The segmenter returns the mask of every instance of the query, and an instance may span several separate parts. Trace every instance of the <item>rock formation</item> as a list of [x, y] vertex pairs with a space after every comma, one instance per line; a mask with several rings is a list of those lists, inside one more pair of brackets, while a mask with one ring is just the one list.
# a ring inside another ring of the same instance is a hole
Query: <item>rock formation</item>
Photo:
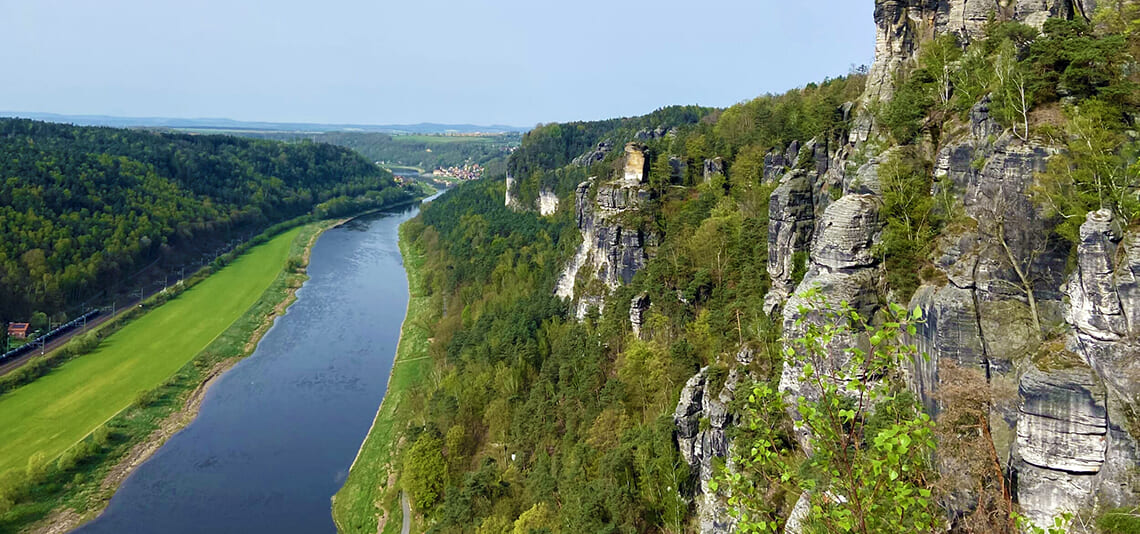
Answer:
[[645, 315], [648, 311], [651, 303], [650, 299], [647, 293], [641, 293], [633, 298], [631, 301], [629, 318], [634, 336], [641, 339], [641, 330], [644, 323]]
[[620, 178], [609, 180], [592, 179], [580, 184], [575, 192], [577, 225], [582, 237], [582, 243], [558, 280], [556, 295], [576, 301], [576, 314], [580, 319], [593, 307], [601, 307], [605, 296], [619, 285], [630, 282], [637, 271], [644, 267], [649, 257], [649, 249], [656, 245], [656, 237], [641, 227], [636, 218], [639, 209], [649, 198], [649, 189], [645, 186], [648, 164], [644, 147], [635, 143], [626, 145], [622, 174]]
[[[1023, 515], [1039, 524], [1050, 524], [1058, 514], [1140, 503], [1140, 454], [1136, 439], [1140, 429], [1140, 232], [1123, 233], [1107, 210], [1090, 214], [1081, 230], [1076, 272], [1066, 273], [1070, 245], [1057, 237], [1045, 212], [1030, 195], [1035, 179], [1058, 149], [1009, 134], [990, 116], [989, 99], [982, 99], [959, 128], [943, 132], [934, 163], [934, 194], [942, 210], [954, 210], [951, 224], [939, 235], [921, 286], [910, 299], [910, 308], [922, 308], [925, 321], [910, 340], [930, 358], [914, 361], [907, 373], [912, 387], [932, 414], [938, 414], [939, 367], [948, 363], [980, 371], [992, 388], [1010, 391], [1010, 402], [996, 404], [990, 416], [994, 446], [1010, 478]], [[880, 303], [899, 296], [880, 293], [882, 268], [873, 250], [881, 229], [879, 214], [883, 164], [898, 155], [897, 148], [875, 154], [876, 129], [866, 104], [891, 99], [894, 74], [915, 60], [922, 43], [944, 33], [954, 33], [962, 44], [980, 37], [990, 16], [1009, 17], [1040, 28], [1047, 18], [1085, 16], [1095, 7], [1091, 0], [1016, 0], [1005, 3], [958, 0], [876, 0], [877, 52], [860, 109], [846, 104], [840, 111], [851, 120], [851, 130], [842, 135], [772, 150], [764, 157], [763, 182], [779, 182], [770, 199], [768, 265], [772, 288], [764, 303], [768, 313], [781, 312], [785, 339], [798, 335], [797, 320], [823, 320], [799, 315], [805, 289], [818, 287], [823, 300], [834, 305], [844, 301], [869, 317]], [[709, 394], [704, 369], [686, 387], [676, 414], [679, 446], [690, 465], [701, 465], [706, 441], [717, 443], [712, 424], [704, 435], [689, 428]], [[839, 379], [845, 356], [840, 348], [865, 343], [856, 335], [835, 341], [826, 367], [816, 372]], [[801, 368], [785, 364], [779, 386], [786, 399], [811, 394], [797, 381]], [[1050, 332], [1067, 331], [1065, 341], [1042, 344]], [[701, 517], [702, 532], [717, 530]], [[702, 514], [710, 498], [697, 497]], [[808, 445], [801, 428], [799, 442]]]
[[708, 182], [715, 176], [725, 176], [725, 165], [723, 159], [719, 157], [711, 159], [706, 159], [703, 164], [703, 170], [702, 177], [704, 182]]
[[588, 167], [593, 164], [602, 162], [613, 149], [613, 143], [607, 140], [599, 143], [593, 150], [575, 158], [571, 163], [576, 166]]
[[554, 192], [542, 188], [539, 192], [536, 202], [540, 215], [545, 216], [553, 215], [557, 211], [559, 204], [559, 198]]
[[738, 367], [728, 370], [722, 385], [718, 389], [709, 367], [703, 368], [686, 383], [674, 414], [674, 423], [677, 429], [677, 441], [682, 457], [689, 466], [696, 480], [696, 501], [700, 532], [717, 534], [733, 532], [736, 524], [721, 496], [710, 490], [709, 483], [714, 475], [714, 459], [730, 459], [732, 446], [725, 432], [734, 424], [734, 417], [728, 407], [744, 377], [744, 369], [754, 358], [753, 352], [747, 348], [741, 350], [737, 356]]
[[506, 176], [505, 206], [509, 208], [518, 208], [521, 204], [515, 193], [516, 193], [517, 184], [509, 172]]

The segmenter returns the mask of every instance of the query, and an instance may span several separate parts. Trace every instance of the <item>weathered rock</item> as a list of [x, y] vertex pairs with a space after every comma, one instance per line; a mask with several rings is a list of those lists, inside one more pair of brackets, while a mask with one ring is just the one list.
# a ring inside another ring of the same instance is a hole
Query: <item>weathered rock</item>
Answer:
[[911, 300], [910, 309], [922, 308], [924, 321], [918, 325], [916, 335], [911, 339], [920, 353], [911, 364], [912, 386], [930, 413], [937, 413], [938, 409], [935, 397], [939, 382], [938, 368], [945, 361], [951, 361], [961, 367], [984, 370], [988, 364], [972, 288], [961, 288], [951, 283], [941, 287], [928, 285], [920, 287]]
[[984, 37], [985, 25], [993, 15], [1006, 14], [1017, 20], [1040, 29], [1048, 17], [1070, 18], [1080, 14], [1091, 15], [1095, 0], [1016, 0], [1006, 7], [995, 1], [961, 0], [877, 0], [874, 18], [877, 26], [875, 60], [870, 70], [865, 98], [869, 102], [876, 99], [889, 100], [892, 96], [894, 74], [905, 64], [915, 59], [922, 42], [938, 35], [954, 33], [962, 44]]
[[878, 218], [879, 201], [874, 195], [845, 195], [827, 208], [819, 225], [818, 233], [812, 244], [811, 257], [813, 263], [832, 270], [849, 269], [872, 266], [876, 261], [871, 249], [881, 230], [881, 225]]
[[786, 172], [787, 168], [786, 163], [781, 152], [775, 149], [764, 155], [763, 173], [762, 178], [765, 183], [777, 180]]
[[514, 179], [508, 172], [506, 179], [505, 206], [511, 208], [517, 208], [520, 204], [519, 200], [515, 193], [516, 184]]
[[599, 143], [593, 150], [575, 158], [572, 162], [573, 165], [587, 167], [593, 164], [602, 162], [613, 149], [613, 143], [608, 140]]
[[710, 181], [714, 176], [723, 176], [725, 173], [725, 168], [723, 158], [718, 157], [711, 159], [705, 159], [703, 167], [703, 180], [706, 182]]
[[[1118, 395], [1129, 405], [1138, 406], [1140, 402], [1140, 340], [1135, 332], [1136, 316], [1128, 316], [1140, 307], [1136, 287], [1136, 273], [1140, 260], [1135, 231], [1123, 238], [1125, 246], [1118, 245], [1122, 240], [1111, 212], [1106, 209], [1089, 214], [1080, 230], [1077, 269], [1070, 277], [1064, 289], [1070, 301], [1065, 316], [1068, 323], [1074, 327], [1075, 341], [1079, 352]], [[1123, 261], [1117, 263], [1118, 249], [1124, 252], [1120, 257]]]
[[[1072, 273], [1063, 289], [1068, 297], [1064, 318], [1072, 328], [1065, 350], [1042, 361], [1040, 356], [1020, 377], [1020, 403], [1014, 464], [1017, 474], [1017, 493], [1024, 515], [1038, 524], [1048, 524], [1057, 514], [1076, 512], [1098, 506], [1102, 509], [1130, 505], [1140, 499], [1136, 467], [1140, 454], [1135, 435], [1128, 431], [1140, 382], [1140, 353], [1136, 336], [1129, 329], [1128, 310], [1135, 309], [1134, 294], [1120, 287], [1135, 283], [1132, 268], [1136, 261], [1128, 246], [1118, 246], [1122, 239], [1111, 212], [1105, 210], [1090, 213], [1081, 228], [1076, 271]], [[1127, 243], [1132, 236], [1123, 236]]]
[[1054, 368], [1043, 371], [1035, 366], [1023, 374], [1019, 388], [1020, 403], [1015, 452], [1019, 499], [1024, 514], [1038, 525], [1052, 524], [1053, 517], [1091, 507], [1095, 502], [1096, 475], [1105, 463], [1107, 444], [1107, 416], [1104, 385], [1091, 369], [1078, 360], [1064, 362], [1062, 368]]
[[[709, 483], [714, 475], [714, 460], [731, 458], [732, 450], [731, 441], [725, 433], [734, 424], [736, 416], [730, 411], [729, 406], [744, 377], [743, 367], [732, 368], [717, 391], [711, 390], [716, 386], [710, 376], [710, 368], [705, 367], [689, 380], [684, 387], [674, 414], [677, 441], [682, 457], [690, 467], [697, 481], [695, 485], [698, 521], [701, 534], [727, 534], [734, 531], [736, 523], [721, 495], [711, 489]], [[753, 355], [751, 349], [742, 349], [737, 356], [737, 361], [743, 366], [752, 361]]]
[[1067, 320], [1084, 334], [1103, 341], [1119, 340], [1128, 333], [1128, 321], [1122, 308], [1120, 296], [1117, 292], [1115, 260], [1117, 246], [1121, 239], [1120, 230], [1110, 210], [1104, 209], [1088, 214], [1086, 222], [1080, 227], [1080, 242], [1078, 246], [1078, 263], [1076, 275], [1072, 278], [1066, 291], [1072, 304]]
[[635, 337], [640, 338], [645, 315], [650, 307], [650, 299], [647, 293], [641, 293], [632, 299], [630, 307], [630, 321], [632, 330]]
[[[655, 246], [656, 238], [635, 224], [631, 225], [629, 215], [640, 209], [649, 198], [650, 192], [643, 184], [647, 167], [644, 147], [632, 142], [626, 146], [626, 155], [621, 178], [598, 183], [596, 187], [592, 185], [596, 178], [579, 184], [575, 194], [576, 221], [583, 240], [571, 261], [564, 269], [557, 283], [556, 296], [576, 300], [576, 316], [582, 319], [591, 307], [601, 307], [610, 290], [631, 281], [636, 272], [643, 268], [649, 257], [648, 247]], [[576, 294], [576, 287], [581, 278], [588, 287], [593, 279], [601, 282], [601, 291], [597, 287], [583, 294]]]
[[625, 147], [625, 153], [624, 172], [623, 179], [627, 185], [634, 185], [641, 184], [645, 179], [648, 173], [648, 161], [645, 147], [636, 143], [627, 143]]
[[539, 212], [542, 216], [547, 216], [552, 215], [557, 211], [559, 204], [559, 199], [554, 192], [546, 190], [540, 190], [536, 201]]
[[1017, 453], [1022, 461], [1043, 468], [1071, 473], [1096, 474], [1104, 463], [1107, 447], [1107, 422], [1106, 393], [1103, 383], [1090, 367], [1074, 358], [1075, 361], [1051, 362], [1055, 367], [1043, 371], [1035, 365], [1022, 375], [1019, 386], [1020, 414], [1017, 424]]
[[785, 301], [794, 289], [793, 273], [797, 253], [806, 253], [810, 244], [814, 226], [815, 215], [812, 184], [807, 174], [802, 171], [793, 171], [785, 176], [778, 187], [772, 193], [769, 203], [769, 240], [767, 269], [772, 282], [772, 287], [765, 300], [765, 309], [768, 314]]

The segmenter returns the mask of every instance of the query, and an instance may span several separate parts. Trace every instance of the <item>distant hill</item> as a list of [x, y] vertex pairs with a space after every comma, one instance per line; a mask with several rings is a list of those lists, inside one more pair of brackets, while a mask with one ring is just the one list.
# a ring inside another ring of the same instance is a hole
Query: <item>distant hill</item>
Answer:
[[348, 131], [421, 134], [442, 133], [499, 133], [526, 132], [529, 128], [501, 125], [488, 125], [419, 123], [408, 125], [371, 125], [258, 122], [240, 121], [222, 118], [197, 118], [191, 119], [155, 117], [121, 117], [101, 115], [69, 115], [49, 113], [0, 111], [0, 117], [13, 117], [34, 119], [60, 123], [68, 123], [81, 126], [106, 126], [124, 128], [164, 128], [184, 130], [249, 131], [300, 132], [321, 132]]

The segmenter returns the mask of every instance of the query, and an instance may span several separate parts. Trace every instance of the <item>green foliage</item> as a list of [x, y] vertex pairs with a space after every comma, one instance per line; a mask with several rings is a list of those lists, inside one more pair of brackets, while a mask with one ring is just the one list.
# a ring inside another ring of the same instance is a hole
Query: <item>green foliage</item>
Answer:
[[880, 124], [898, 144], [910, 144], [922, 130], [927, 117], [936, 104], [936, 95], [939, 90], [936, 74], [941, 75], [941, 70], [932, 75], [932, 69], [920, 68], [909, 73], [901, 72], [897, 73], [895, 81], [895, 91], [893, 97], [880, 111], [878, 118]]
[[511, 154], [508, 164], [508, 171], [511, 176], [520, 177], [530, 176], [534, 171], [555, 169], [567, 165], [576, 157], [592, 149], [600, 142], [607, 139], [614, 143], [615, 149], [620, 151], [623, 143], [632, 140], [637, 131], [647, 128], [651, 130], [662, 127], [667, 130], [673, 127], [695, 124], [713, 110], [697, 106], [672, 106], [659, 109], [645, 116], [588, 122], [540, 125], [525, 134], [520, 147]]
[[370, 191], [398, 191], [389, 173], [346, 149], [313, 143], [286, 144], [221, 136], [158, 134], [150, 132], [72, 126], [15, 119], [0, 120], [0, 225], [7, 229], [0, 245], [0, 320], [24, 319], [35, 309], [55, 314], [126, 278], [148, 264], [212, 238], [229, 238], [229, 232], [259, 231], [272, 224], [309, 213], [315, 205], [340, 196], [356, 197]]
[[1140, 508], [1119, 508], [1106, 511], [1100, 514], [1096, 520], [1096, 525], [1103, 534], [1140, 534]]
[[[863, 91], [866, 76], [862, 74], [852, 74], [845, 77], [825, 80], [822, 84], [809, 84], [806, 88], [792, 90], [780, 95], [766, 95], [728, 108], [721, 114], [712, 130], [713, 148], [722, 155], [732, 158], [749, 147], [754, 147], [765, 152], [773, 148], [783, 149], [794, 140], [805, 142], [810, 139], [846, 127], [839, 109], [844, 103], [856, 101]], [[763, 153], [752, 153], [751, 158], [755, 161]]]
[[[904, 333], [914, 334], [921, 317], [892, 304], [887, 321], [876, 327], [845, 304], [833, 310], [814, 289], [806, 293], [810, 308], [801, 310], [798, 326], [804, 335], [790, 341], [785, 354], [788, 363], [802, 370], [797, 378], [806, 392], [792, 403], [798, 416], [796, 424], [807, 436], [811, 453], [803, 457], [788, 449], [786, 434], [779, 428], [785, 399], [768, 385], [756, 385], [749, 395], [744, 423], [749, 432], [735, 460], [738, 469], [724, 473], [715, 489], [724, 484], [730, 491], [729, 501], [740, 521], [740, 532], [781, 532], [781, 519], [771, 500], [774, 491], [782, 490], [793, 496], [807, 494], [811, 505], [805, 521], [809, 532], [938, 532], [944, 521], [933, 494], [931, 458], [934, 449], [933, 422], [905, 392], [901, 377], [902, 364], [917, 356], [917, 348], [902, 341]], [[847, 363], [836, 369], [831, 363], [834, 344], [854, 336], [866, 336], [866, 347], [840, 346]], [[825, 318], [821, 323], [801, 319], [812, 316]]]
[[441, 167], [461, 166], [467, 163], [486, 165], [496, 159], [504, 158], [511, 149], [519, 145], [521, 134], [516, 133], [477, 135], [398, 135], [370, 132], [326, 132], [310, 134], [258, 134], [257, 137], [287, 141], [307, 140], [316, 143], [326, 143], [351, 149], [361, 154], [370, 161], [393, 165], [417, 167], [426, 171]]
[[1121, 110], [1135, 104], [1136, 85], [1124, 75], [1130, 61], [1124, 36], [1117, 34], [1097, 35], [1090, 24], [1081, 19], [1067, 20], [1052, 17], [1045, 23], [1042, 37], [1033, 41], [1029, 48], [1028, 60], [1034, 71], [1034, 79], [1031, 85], [1035, 99], [1044, 102], [1055, 100], [1061, 97], [1071, 97], [1077, 100], [1096, 98]]
[[430, 512], [442, 497], [447, 473], [447, 467], [443, 457], [443, 442], [435, 432], [429, 431], [421, 434], [404, 457], [403, 481], [415, 509], [421, 512]]
[[1047, 208], [1047, 212], [1057, 218], [1057, 232], [1075, 245], [1079, 240], [1079, 227], [1084, 221], [1085, 214], [1102, 208], [1110, 210], [1125, 227], [1140, 219], [1140, 161], [1140, 143], [1128, 137], [1111, 106], [1092, 100], [1081, 106], [1067, 108], [1065, 150], [1050, 159], [1047, 171], [1039, 176], [1032, 194]]
[[876, 246], [876, 252], [885, 259], [887, 285], [895, 294], [895, 298], [907, 301], [920, 284], [918, 267], [925, 261], [935, 238], [944, 223], [944, 214], [935, 209], [935, 200], [932, 194], [931, 174], [921, 163], [903, 152], [897, 152], [890, 155], [879, 167], [878, 174], [882, 189], [882, 207], [879, 214], [885, 222], [882, 238]]

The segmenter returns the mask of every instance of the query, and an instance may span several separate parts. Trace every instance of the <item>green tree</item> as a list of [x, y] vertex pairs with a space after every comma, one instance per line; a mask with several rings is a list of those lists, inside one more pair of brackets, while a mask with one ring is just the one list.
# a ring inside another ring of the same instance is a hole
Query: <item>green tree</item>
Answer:
[[433, 432], [428, 431], [423, 433], [414, 443], [405, 458], [404, 473], [405, 490], [410, 494], [412, 504], [421, 512], [429, 512], [442, 498], [447, 476], [447, 466], [443, 457], [443, 441]]
[[1059, 218], [1058, 233], [1075, 244], [1079, 239], [1079, 228], [1088, 212], [1108, 208], [1125, 225], [1140, 219], [1140, 164], [1137, 157], [1140, 152], [1140, 144], [1129, 140], [1116, 116], [1113, 107], [1094, 100], [1081, 105], [1067, 108], [1065, 150], [1051, 158], [1046, 171], [1040, 175], [1033, 190], [1034, 195], [1047, 209], [1049, 213]]
[[[804, 294], [810, 304], [802, 310], [797, 325], [804, 335], [788, 341], [785, 351], [786, 364], [802, 369], [797, 378], [804, 394], [791, 402], [800, 418], [798, 426], [807, 437], [805, 455], [788, 449], [786, 432], [781, 429], [785, 400], [767, 384], [756, 385], [749, 394], [742, 424], [748, 433], [736, 447], [735, 469], [727, 470], [713, 490], [724, 484], [730, 493], [729, 502], [740, 520], [740, 532], [781, 532], [782, 522], [770, 499], [774, 487], [809, 500], [810, 506], [804, 516], [796, 519], [810, 532], [830, 533], [935, 532], [945, 526], [933, 493], [931, 461], [934, 445], [933, 424], [907, 391], [901, 376], [903, 363], [919, 356], [916, 347], [903, 342], [903, 333], [914, 335], [921, 315], [892, 304], [884, 322], [876, 327], [845, 303], [833, 310], [815, 288]], [[855, 346], [841, 347], [846, 364], [836, 369], [833, 350], [838, 342], [866, 335], [866, 350]], [[804, 317], [825, 317], [823, 322], [805, 321]]]

